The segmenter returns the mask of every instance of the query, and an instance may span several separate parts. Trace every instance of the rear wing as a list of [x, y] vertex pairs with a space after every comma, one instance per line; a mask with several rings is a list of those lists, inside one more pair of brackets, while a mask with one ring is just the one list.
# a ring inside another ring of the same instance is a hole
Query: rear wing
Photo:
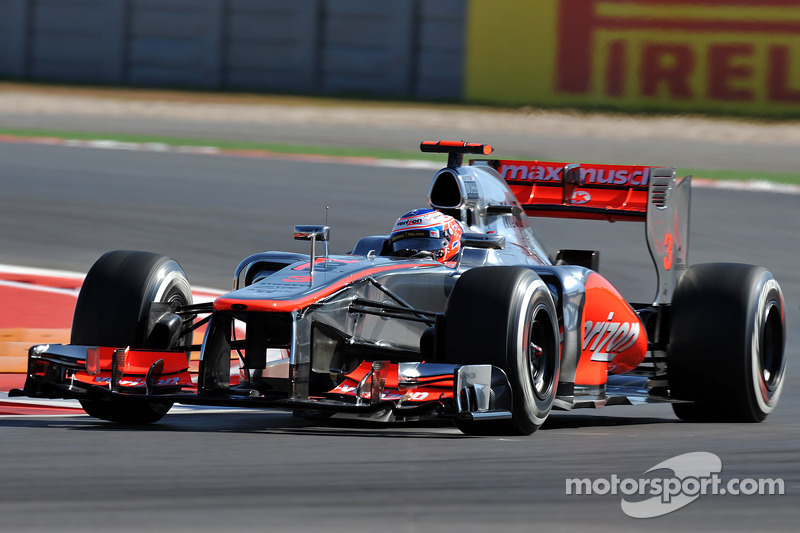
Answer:
[[489, 165], [498, 171], [517, 198], [521, 206], [529, 216], [605, 220], [612, 222], [621, 221], [639, 221], [645, 223], [647, 244], [657, 272], [658, 286], [654, 304], [670, 304], [676, 283], [688, 264], [688, 238], [691, 176], [676, 182], [675, 168], [631, 165], [578, 164], [536, 161], [501, 160], [472, 161], [473, 164]]

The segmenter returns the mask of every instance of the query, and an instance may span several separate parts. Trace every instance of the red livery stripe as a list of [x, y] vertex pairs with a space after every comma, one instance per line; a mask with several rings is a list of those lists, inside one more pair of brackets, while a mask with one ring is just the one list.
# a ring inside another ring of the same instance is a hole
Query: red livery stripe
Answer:
[[311, 292], [302, 292], [300, 297], [291, 299], [247, 299], [225, 296], [217, 298], [214, 302], [214, 307], [216, 311], [235, 310], [234, 305], [246, 305], [248, 310], [282, 312], [289, 312], [301, 309], [313, 304], [334, 293], [357, 280], [379, 273], [410, 268], [428, 268], [439, 264], [413, 263], [399, 263], [385, 266], [364, 269], [342, 277]]

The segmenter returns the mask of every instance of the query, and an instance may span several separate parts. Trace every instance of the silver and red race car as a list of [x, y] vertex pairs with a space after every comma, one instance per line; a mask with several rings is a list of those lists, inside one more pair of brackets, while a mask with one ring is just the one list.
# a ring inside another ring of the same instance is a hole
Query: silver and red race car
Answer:
[[[235, 270], [233, 291], [209, 303], [193, 304], [188, 278], [174, 259], [146, 252], [116, 251], [103, 255], [89, 271], [78, 298], [69, 345], [36, 345], [30, 349], [26, 384], [10, 395], [77, 399], [90, 416], [119, 423], [153, 423], [165, 415], [174, 403], [287, 409], [319, 416], [384, 421], [448, 418], [469, 434], [530, 434], [543, 424], [551, 410], [668, 401], [682, 420], [762, 421], [776, 407], [785, 378], [785, 317], [781, 288], [770, 272], [761, 267], [738, 264], [687, 264], [690, 177], [677, 181], [674, 168], [488, 159], [493, 149], [484, 143], [422, 142], [421, 151], [448, 154], [447, 166], [435, 174], [427, 197], [430, 207], [456, 219], [464, 230], [457, 258], [443, 263], [426, 254], [394, 254], [388, 235], [363, 237], [348, 255], [330, 255], [326, 249], [330, 230], [325, 226], [296, 226], [294, 238], [310, 241], [310, 253], [265, 252], [249, 256]], [[643, 222], [658, 280], [653, 302], [628, 303], [598, 271], [595, 250], [561, 250], [549, 257], [530, 221], [539, 216]], [[199, 351], [197, 374], [189, 373], [191, 354]], [[482, 157], [464, 165], [465, 153]]]

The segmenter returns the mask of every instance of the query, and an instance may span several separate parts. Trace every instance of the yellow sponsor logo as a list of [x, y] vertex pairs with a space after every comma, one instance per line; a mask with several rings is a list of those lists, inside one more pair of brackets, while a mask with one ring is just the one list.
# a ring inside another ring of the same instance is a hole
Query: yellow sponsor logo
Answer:
[[[668, 5], [658, 0], [543, 0], [533, 3], [520, 0], [502, 0], [498, 2], [473, 2], [470, 13], [466, 85], [466, 94], [469, 99], [508, 103], [579, 104], [702, 110], [749, 110], [755, 112], [800, 111], [800, 2], [785, 0], [672, 0]], [[490, 40], [486, 30], [496, 26], [497, 16], [508, 24], [508, 30]], [[494, 24], [480, 24], [481, 19], [494, 18]]]

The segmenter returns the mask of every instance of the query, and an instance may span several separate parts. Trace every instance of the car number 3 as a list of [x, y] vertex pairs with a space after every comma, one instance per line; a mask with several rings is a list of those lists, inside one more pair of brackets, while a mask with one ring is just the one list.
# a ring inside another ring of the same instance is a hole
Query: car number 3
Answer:
[[673, 236], [671, 233], [667, 233], [664, 240], [664, 245], [666, 249], [666, 253], [663, 259], [663, 263], [666, 270], [670, 270], [672, 266], [673, 260]]

